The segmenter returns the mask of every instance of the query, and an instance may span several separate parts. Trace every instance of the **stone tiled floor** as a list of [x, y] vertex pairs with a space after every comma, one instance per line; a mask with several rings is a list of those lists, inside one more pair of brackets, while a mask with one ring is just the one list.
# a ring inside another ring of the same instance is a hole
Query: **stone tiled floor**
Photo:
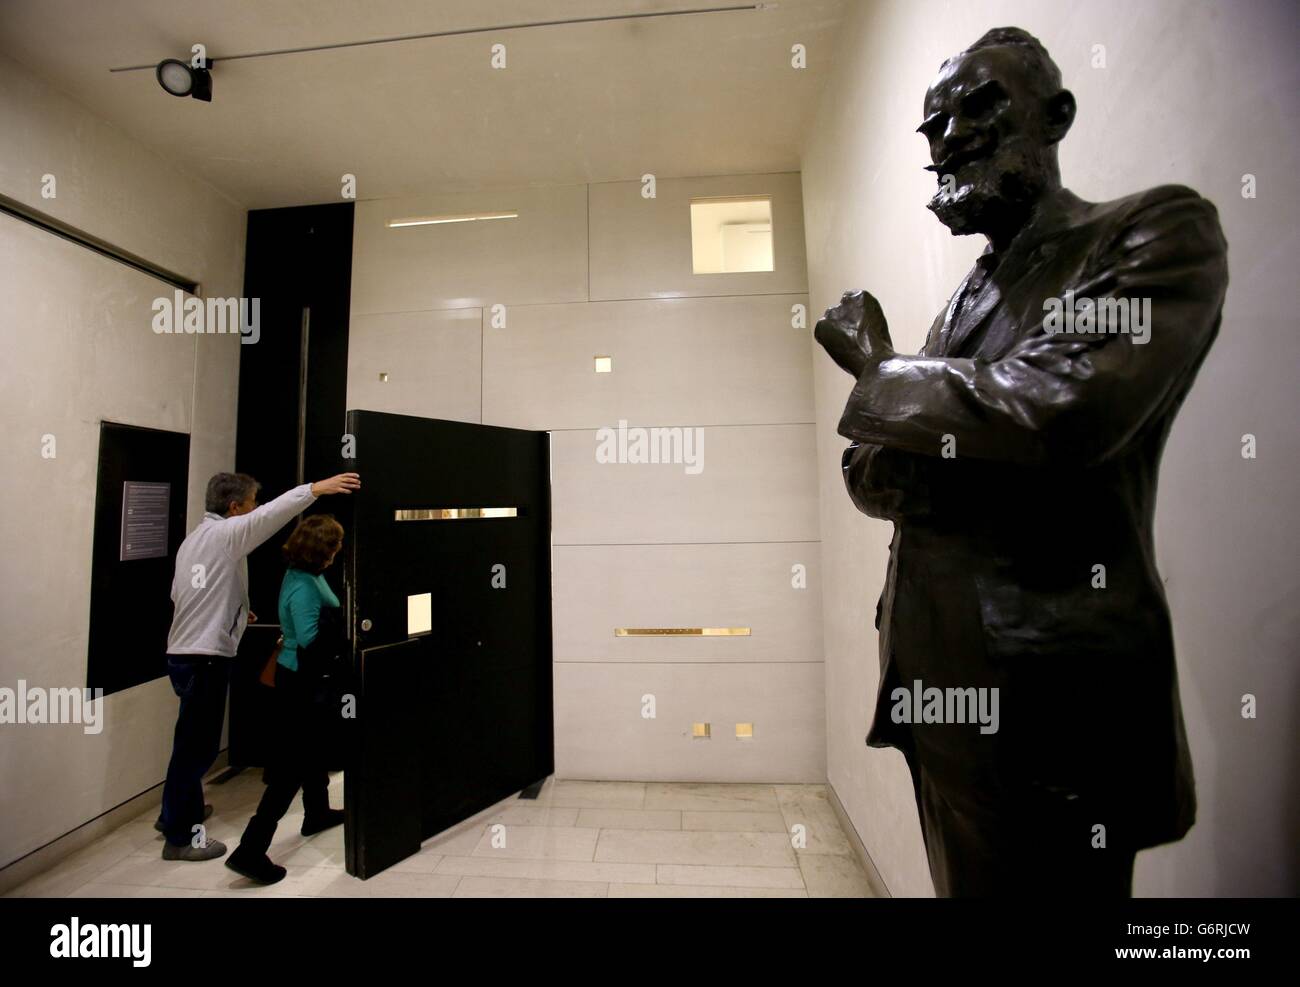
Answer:
[[[151, 827], [157, 811], [151, 810], [11, 892], [18, 896], [121, 897], [267, 896], [484, 897], [870, 897], [868, 882], [820, 785], [707, 784], [559, 781], [548, 778], [537, 800], [509, 799], [426, 842], [419, 853], [365, 882], [345, 873], [342, 827], [308, 838], [300, 837], [300, 801], [280, 825], [269, 856], [289, 869], [286, 879], [269, 887], [256, 886], [226, 868], [222, 859], [200, 863], [162, 861], [161, 838]], [[207, 799], [216, 807], [207, 834], [233, 848], [262, 791], [261, 771], [247, 771], [222, 784], [208, 786]], [[343, 775], [331, 781], [331, 803], [342, 806]], [[802, 825], [803, 843], [797, 850], [790, 836]]]

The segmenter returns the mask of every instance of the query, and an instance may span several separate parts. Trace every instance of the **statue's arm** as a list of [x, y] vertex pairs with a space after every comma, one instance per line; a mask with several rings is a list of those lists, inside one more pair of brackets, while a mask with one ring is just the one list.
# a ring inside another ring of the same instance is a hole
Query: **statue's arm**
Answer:
[[926, 457], [874, 444], [853, 442], [842, 453], [841, 467], [846, 488], [853, 503], [862, 512], [872, 517], [888, 520], [920, 516], [930, 512], [928, 487], [922, 474]]
[[1214, 337], [1227, 280], [1226, 248], [1213, 205], [1188, 190], [1144, 198], [1118, 223], [1115, 232], [1073, 288], [1076, 298], [1120, 298], [1139, 305], [1150, 299], [1148, 341], [1139, 344], [1132, 333], [1050, 334], [1040, 322], [1005, 358], [992, 362], [975, 359], [897, 355], [890, 351], [866, 362], [838, 425], [840, 434], [857, 442], [936, 457], [947, 447], [958, 456], [1031, 464], [1058, 461], [1093, 463], [1111, 456], [1166, 402], [1171, 392], [1198, 363]]

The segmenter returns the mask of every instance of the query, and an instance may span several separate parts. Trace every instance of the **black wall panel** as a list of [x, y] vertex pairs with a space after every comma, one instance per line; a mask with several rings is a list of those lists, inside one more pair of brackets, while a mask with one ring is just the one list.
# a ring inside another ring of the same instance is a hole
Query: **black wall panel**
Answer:
[[[102, 688], [105, 695], [166, 675], [166, 643], [173, 611], [170, 592], [177, 552], [186, 532], [190, 438], [188, 434], [101, 422], [93, 545], [87, 674], [87, 688]], [[124, 485], [126, 481], [170, 484], [166, 556], [120, 560]]]
[[[260, 300], [259, 342], [241, 344], [238, 420], [235, 470], [253, 475], [262, 483], [261, 503], [298, 484], [299, 384], [302, 364], [303, 310], [308, 309], [306, 412], [304, 424], [304, 481], [314, 481], [352, 468], [341, 456], [341, 439], [344, 432], [352, 245], [353, 203], [334, 204], [250, 211], [248, 219], [244, 295]], [[229, 762], [240, 767], [264, 764], [266, 698], [257, 683], [257, 673], [278, 635], [278, 595], [284, 571], [280, 548], [292, 528], [293, 521], [249, 557], [250, 609], [260, 618], [245, 635], [231, 676]], [[338, 498], [327, 498], [315, 504], [309, 513], [345, 511]], [[341, 568], [331, 568], [325, 576], [341, 599], [343, 589]]]

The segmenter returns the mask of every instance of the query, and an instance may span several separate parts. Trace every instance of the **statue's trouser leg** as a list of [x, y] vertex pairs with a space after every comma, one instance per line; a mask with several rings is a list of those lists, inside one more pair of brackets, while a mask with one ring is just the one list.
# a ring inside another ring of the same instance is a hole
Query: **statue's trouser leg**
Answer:
[[1040, 897], [1130, 897], [1134, 852], [1117, 846], [1095, 846], [1087, 810], [1075, 800], [1029, 792], [994, 809], [965, 802], [940, 788], [925, 765], [923, 755], [909, 754], [907, 759], [912, 774], [933, 884], [938, 897], [1025, 895]]

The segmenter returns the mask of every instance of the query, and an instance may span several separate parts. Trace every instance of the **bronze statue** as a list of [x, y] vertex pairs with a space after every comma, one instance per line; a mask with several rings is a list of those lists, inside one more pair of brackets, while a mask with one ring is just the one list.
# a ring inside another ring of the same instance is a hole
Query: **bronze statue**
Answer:
[[1013, 894], [1128, 896], [1136, 850], [1180, 839], [1195, 821], [1195, 787], [1181, 713], [1169, 612], [1155, 560], [1152, 529], [1159, 459], [1170, 427], [1217, 332], [1227, 282], [1226, 247], [1213, 205], [1185, 187], [1164, 186], [1106, 203], [1085, 202], [1061, 186], [1056, 147], [1074, 121], [1075, 101], [1043, 46], [1024, 30], [1001, 27], [944, 63], [926, 95], [921, 126], [940, 185], [928, 206], [955, 235], [983, 234], [989, 245], [931, 328], [921, 355], [896, 354], [880, 306], [867, 292], [850, 292], [816, 324], [816, 340], [856, 381], [838, 428], [851, 441], [842, 462], [848, 492], [860, 511], [895, 523], [884, 592], [877, 607], [882, 677], [868, 746], [901, 748], [911, 769], [933, 882], [941, 896]]

